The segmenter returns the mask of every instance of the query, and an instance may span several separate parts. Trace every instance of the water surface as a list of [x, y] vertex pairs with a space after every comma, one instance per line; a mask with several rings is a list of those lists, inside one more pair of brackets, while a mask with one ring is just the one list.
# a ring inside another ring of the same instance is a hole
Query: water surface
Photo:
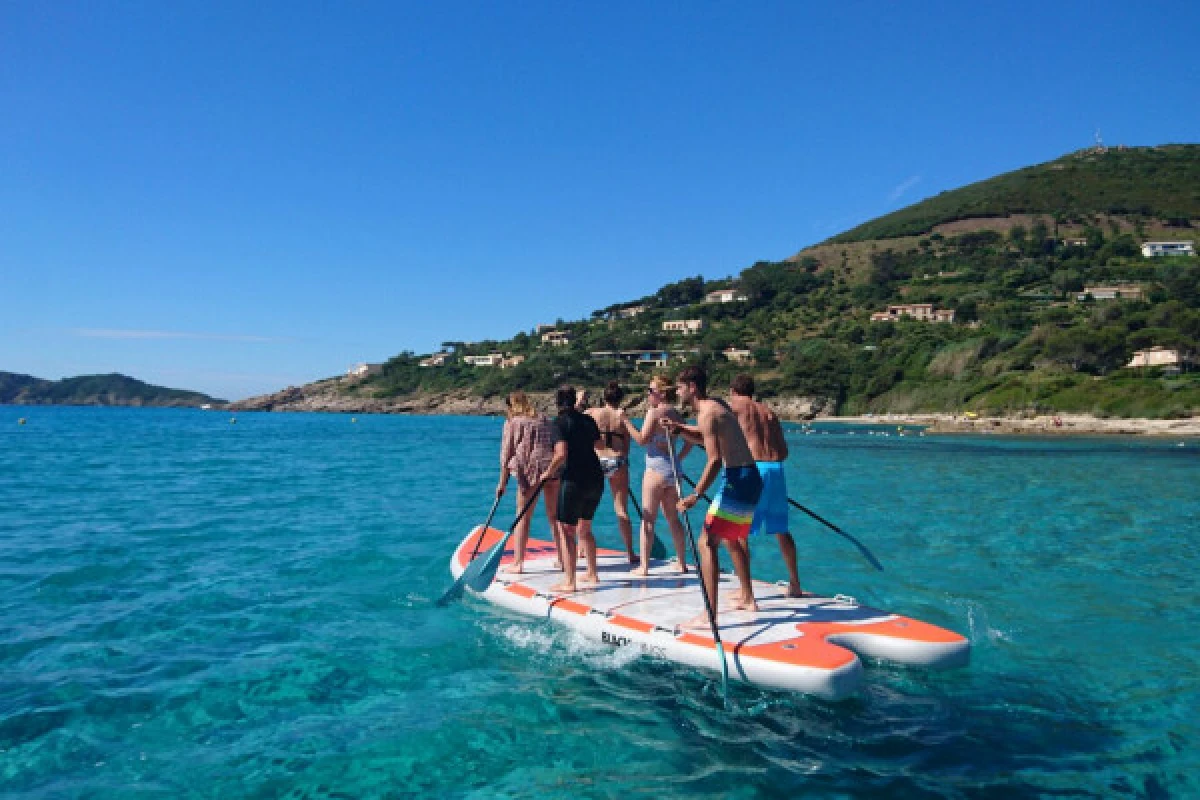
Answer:
[[[869, 663], [863, 693], [840, 704], [738, 686], [732, 713], [723, 710], [712, 676], [589, 643], [551, 625], [514, 617], [473, 600], [442, 610], [432, 604], [448, 584], [449, 551], [490, 507], [501, 421], [484, 418], [239, 414], [200, 411], [0, 407], [0, 788], [19, 797], [778, 797], [1186, 797], [1199, 795], [1196, 718], [1200, 705], [1196, 520], [1200, 518], [1200, 442], [883, 436], [886, 429], [831, 427], [789, 434], [791, 495], [865, 541], [888, 569], [878, 574], [845, 541], [794, 513], [804, 587], [825, 594], [839, 593], [964, 632], [975, 648], [970, 668], [942, 674]], [[772, 542], [754, 548], [756, 576], [784, 578]], [[618, 543], [608, 498], [596, 522], [602, 545]], [[497, 517], [513, 515], [511, 495]], [[539, 511], [534, 534], [547, 531]]]

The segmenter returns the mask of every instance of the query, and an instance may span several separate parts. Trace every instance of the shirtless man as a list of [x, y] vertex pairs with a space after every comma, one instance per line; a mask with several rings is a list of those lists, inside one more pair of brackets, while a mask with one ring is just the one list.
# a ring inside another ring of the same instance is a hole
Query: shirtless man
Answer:
[[779, 418], [768, 406], [753, 400], [754, 384], [752, 376], [739, 373], [732, 382], [729, 405], [737, 417], [763, 480], [763, 491], [754, 515], [750, 534], [775, 534], [789, 574], [788, 597], [803, 597], [798, 574], [796, 545], [789, 529], [788, 499], [783, 464], [788, 455], [788, 449]]
[[[693, 493], [678, 501], [678, 510], [683, 513], [695, 506], [701, 496], [715, 481], [723, 464], [725, 469], [724, 478], [706, 515], [703, 533], [699, 541], [701, 577], [715, 620], [718, 610], [719, 561], [718, 546], [723, 541], [728, 549], [742, 590], [731, 605], [736, 610], [757, 611], [749, 565], [749, 553], [746, 541], [762, 489], [762, 481], [748, 444], [736, 416], [727, 404], [706, 395], [707, 376], [702, 368], [686, 367], [675, 380], [680, 401], [693, 407], [697, 414], [697, 425], [689, 426], [665, 418], [661, 423], [669, 432], [681, 434], [686, 441], [702, 446], [707, 454], [708, 460]], [[682, 624], [682, 628], [706, 628], [710, 622], [705, 614]]]

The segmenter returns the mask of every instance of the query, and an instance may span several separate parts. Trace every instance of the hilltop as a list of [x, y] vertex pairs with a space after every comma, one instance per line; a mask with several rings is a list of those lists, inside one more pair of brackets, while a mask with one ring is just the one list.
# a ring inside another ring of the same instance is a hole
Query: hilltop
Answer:
[[171, 407], [198, 407], [202, 405], [224, 405], [226, 401], [196, 392], [155, 386], [120, 374], [90, 375], [51, 381], [16, 373], [0, 372], [0, 404], [25, 405], [73, 405]]
[[[452, 394], [494, 399], [512, 387], [544, 392], [563, 380], [594, 387], [614, 378], [637, 387], [655, 367], [672, 371], [687, 363], [707, 364], [718, 387], [738, 371], [754, 372], [764, 396], [808, 399], [811, 412], [844, 414], [967, 411], [1010, 414], [1061, 411], [1132, 417], [1184, 417], [1200, 409], [1200, 380], [1188, 361], [1200, 343], [1200, 259], [1187, 255], [1148, 258], [1142, 247], [1148, 241], [1196, 242], [1200, 228], [1200, 145], [1174, 145], [1154, 148], [1092, 149], [949, 191], [862, 225], [779, 262], [758, 262], [725, 279], [684, 278], [649, 295], [598, 309], [587, 320], [557, 321], [502, 341], [445, 343], [437, 354], [402, 353], [365, 375], [321, 382], [320, 390], [345, 405], [428, 406], [428, 398]], [[1153, 349], [1146, 367], [1130, 368], [1138, 352]], [[308, 386], [290, 390], [298, 399], [311, 396]], [[277, 408], [299, 407], [288, 401], [265, 404]]]

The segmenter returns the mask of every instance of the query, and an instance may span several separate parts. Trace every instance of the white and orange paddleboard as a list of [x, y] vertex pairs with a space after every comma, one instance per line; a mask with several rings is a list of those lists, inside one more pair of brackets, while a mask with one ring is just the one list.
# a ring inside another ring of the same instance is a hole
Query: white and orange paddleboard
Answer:
[[[761, 687], [797, 691], [836, 700], [857, 691], [864, 671], [859, 656], [922, 667], [945, 668], [964, 666], [969, 662], [970, 643], [964, 636], [930, 624], [864, 606], [845, 596], [787, 598], [779, 585], [755, 581], [759, 612], [721, 611], [719, 628], [730, 678]], [[555, 550], [551, 542], [530, 539], [522, 575], [503, 572], [512, 559], [511, 538], [499, 573], [482, 598], [513, 611], [562, 623], [593, 639], [616, 646], [639, 646], [655, 656], [700, 669], [719, 671], [721, 666], [710, 629], [680, 629], [679, 624], [706, 613], [695, 569], [681, 576], [677, 562], [653, 560], [649, 577], [634, 576], [624, 553], [602, 549], [598, 553], [599, 584], [570, 594], [551, 592], [550, 587], [563, 581], [562, 572], [554, 568]], [[451, 559], [451, 570], [456, 579], [469, 563], [482, 528], [478, 527], [465, 537]], [[484, 554], [505, 535], [491, 527], [485, 531], [477, 552]], [[732, 576], [721, 575], [720, 597], [738, 588]]]

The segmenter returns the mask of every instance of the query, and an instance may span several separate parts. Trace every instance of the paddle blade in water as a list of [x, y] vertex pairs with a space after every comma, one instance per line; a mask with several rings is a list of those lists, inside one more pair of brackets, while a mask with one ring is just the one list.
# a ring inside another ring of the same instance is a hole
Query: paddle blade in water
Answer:
[[495, 546], [471, 563], [464, 572], [465, 584], [478, 593], [485, 592], [490, 586], [494, 579], [499, 567], [512, 531], [510, 530]]

